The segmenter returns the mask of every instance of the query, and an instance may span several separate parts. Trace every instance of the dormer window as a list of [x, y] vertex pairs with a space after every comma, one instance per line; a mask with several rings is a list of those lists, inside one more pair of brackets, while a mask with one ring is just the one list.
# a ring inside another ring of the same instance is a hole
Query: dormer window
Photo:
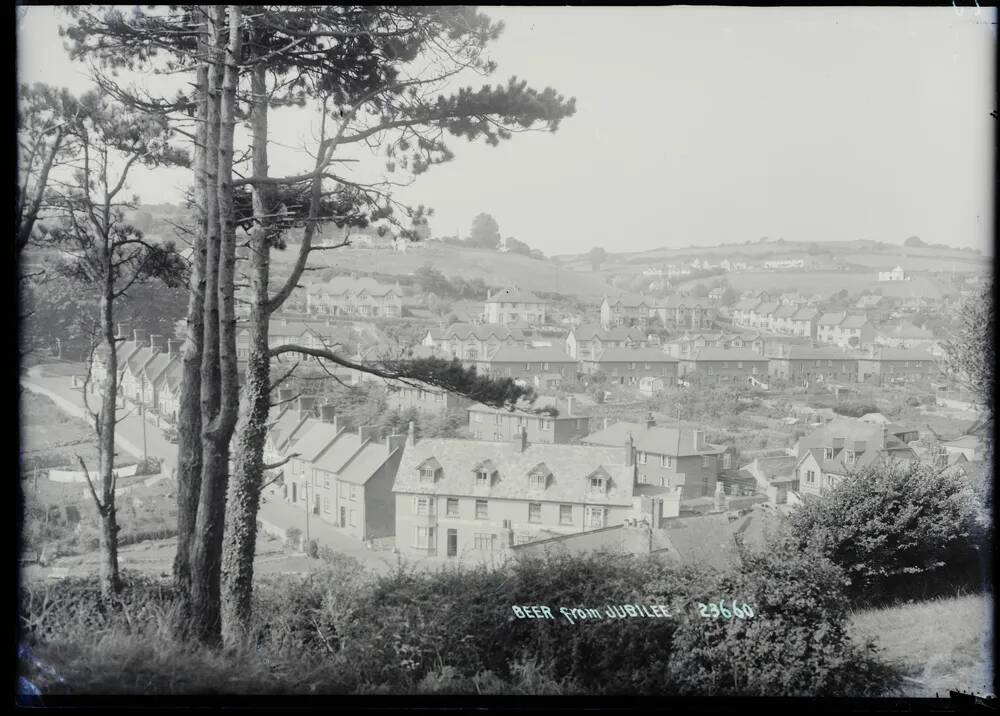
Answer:
[[834, 451], [833, 448], [824, 448], [824, 459], [829, 460], [833, 459], [834, 455]]
[[440, 477], [442, 470], [440, 463], [434, 458], [427, 459], [418, 467], [419, 475], [419, 482], [426, 484], [432, 484]]
[[844, 458], [845, 464], [852, 465], [856, 462], [856, 455], [855, 451], [851, 450], [846, 450]]
[[476, 465], [473, 469], [475, 482], [475, 487], [488, 488], [492, 486], [494, 477], [499, 473], [491, 461], [486, 460]]
[[476, 483], [477, 487], [489, 487], [491, 480], [491, 474], [486, 470], [481, 469], [476, 471]]
[[435, 478], [436, 472], [433, 468], [420, 468], [420, 481], [424, 483], [433, 483]]

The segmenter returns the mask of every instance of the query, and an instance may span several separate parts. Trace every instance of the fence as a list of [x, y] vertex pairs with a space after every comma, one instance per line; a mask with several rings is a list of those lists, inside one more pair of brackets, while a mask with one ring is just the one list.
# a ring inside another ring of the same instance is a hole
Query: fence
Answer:
[[[87, 475], [82, 471], [59, 470], [51, 469], [48, 474], [48, 479], [55, 482], [66, 483], [87, 482]], [[138, 464], [134, 464], [114, 469], [113, 472], [118, 477], [130, 477], [135, 475], [138, 468]]]

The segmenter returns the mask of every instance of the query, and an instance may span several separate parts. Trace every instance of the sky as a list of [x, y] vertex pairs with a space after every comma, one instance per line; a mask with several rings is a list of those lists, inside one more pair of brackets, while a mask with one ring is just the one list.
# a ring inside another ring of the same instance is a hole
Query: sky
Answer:
[[[992, 251], [995, 131], [996, 8], [877, 8], [647, 7], [483, 7], [507, 28], [489, 52], [500, 68], [487, 82], [495, 84], [515, 75], [539, 89], [549, 86], [576, 100], [577, 112], [552, 133], [519, 134], [496, 148], [453, 137], [454, 161], [434, 167], [396, 195], [401, 201], [433, 207], [432, 234], [467, 235], [474, 216], [484, 211], [496, 218], [503, 236], [514, 236], [549, 255], [586, 252], [594, 245], [615, 252], [784, 238], [789, 241], [872, 239], [896, 244], [915, 234], [927, 242]], [[43, 82], [81, 92], [90, 86], [86, 64], [70, 61], [56, 29], [67, 21], [54, 7], [27, 7], [18, 25], [18, 81]], [[316, 117], [299, 112], [272, 122], [277, 131], [270, 150], [272, 174], [302, 172], [312, 160], [295, 149], [309, 143]], [[181, 170], [136, 173], [130, 187], [147, 203], [178, 202], [191, 177]], [[152, 88], [169, 87], [180, 78], [141, 77]]]

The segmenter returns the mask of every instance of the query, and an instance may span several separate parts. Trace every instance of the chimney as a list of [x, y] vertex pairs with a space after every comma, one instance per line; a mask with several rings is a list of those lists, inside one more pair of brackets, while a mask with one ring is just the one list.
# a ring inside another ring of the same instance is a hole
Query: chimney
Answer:
[[625, 465], [630, 467], [635, 464], [635, 449], [633, 436], [629, 433], [626, 441], [625, 450]]
[[300, 396], [298, 399], [298, 409], [300, 421], [315, 416], [315, 397], [307, 396]]
[[387, 454], [390, 455], [398, 449], [405, 448], [407, 436], [404, 434], [393, 434], [386, 437]]
[[358, 433], [361, 444], [378, 437], [376, 435], [376, 426], [363, 426], [358, 428]]
[[573, 402], [573, 396], [569, 395], [566, 400], [567, 406], [566, 415], [567, 417], [572, 416]]
[[692, 438], [695, 450], [700, 450], [704, 448], [704, 430], [692, 430]]
[[413, 447], [416, 443], [414, 422], [409, 420], [406, 438], [406, 447]]
[[117, 333], [116, 337], [124, 339], [128, 337], [128, 324], [119, 322], [117, 325]]
[[647, 415], [646, 422], [646, 430], [651, 429], [656, 426], [656, 422], [652, 411], [649, 411]]
[[278, 389], [278, 398], [279, 402], [291, 401], [295, 393], [294, 389]]
[[141, 329], [133, 329], [133, 339], [136, 344], [141, 345], [145, 343], [147, 339], [148, 335], [148, 331]]
[[154, 334], [149, 337], [151, 351], [154, 353], [161, 353], [165, 351], [166, 344], [164, 335]]
[[520, 447], [520, 452], [523, 453], [527, 449], [528, 445], [528, 439], [527, 430], [526, 426], [522, 426], [521, 430], [519, 443]]
[[337, 422], [336, 408], [332, 405], [321, 405], [319, 409], [320, 418], [323, 422], [333, 424], [336, 426]]
[[180, 357], [180, 353], [183, 342], [179, 340], [174, 340], [172, 339], [167, 341], [167, 350], [168, 356], [171, 360]]

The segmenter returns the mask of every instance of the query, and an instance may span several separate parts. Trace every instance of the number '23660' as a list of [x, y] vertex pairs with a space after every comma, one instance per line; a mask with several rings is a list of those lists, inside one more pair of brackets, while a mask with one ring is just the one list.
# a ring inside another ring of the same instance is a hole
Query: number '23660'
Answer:
[[726, 619], [730, 619], [735, 616], [741, 619], [748, 619], [754, 617], [754, 609], [749, 605], [743, 602], [742, 606], [738, 605], [736, 600], [733, 600], [731, 610], [726, 607], [724, 600], [720, 600], [717, 605], [714, 603], [706, 604], [698, 602], [697, 604], [701, 616], [705, 618], [719, 618], [720, 616]]

